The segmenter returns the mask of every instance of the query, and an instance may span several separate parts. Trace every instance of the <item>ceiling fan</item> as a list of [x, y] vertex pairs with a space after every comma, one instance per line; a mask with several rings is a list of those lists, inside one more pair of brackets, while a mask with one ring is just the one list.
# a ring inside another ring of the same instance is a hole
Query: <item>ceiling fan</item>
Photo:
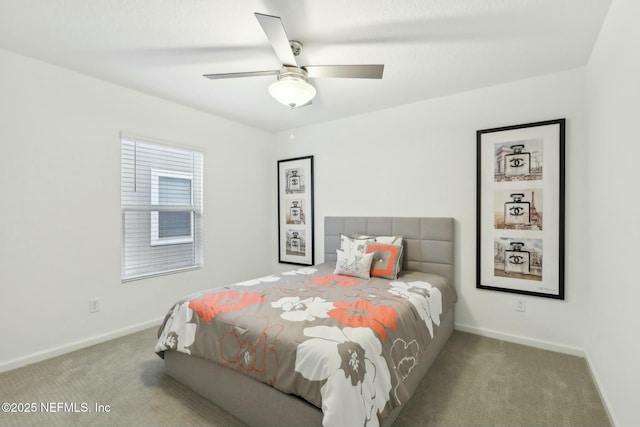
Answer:
[[265, 33], [282, 65], [282, 69], [276, 70], [215, 74], [205, 74], [204, 78], [215, 79], [277, 75], [277, 81], [269, 86], [269, 93], [279, 102], [292, 108], [308, 105], [316, 94], [316, 89], [307, 82], [307, 78], [358, 78], [381, 79], [384, 68], [384, 64], [350, 65], [312, 65], [298, 66], [295, 57], [299, 55], [303, 44], [295, 40], [289, 40], [280, 17], [263, 14], [254, 13]]

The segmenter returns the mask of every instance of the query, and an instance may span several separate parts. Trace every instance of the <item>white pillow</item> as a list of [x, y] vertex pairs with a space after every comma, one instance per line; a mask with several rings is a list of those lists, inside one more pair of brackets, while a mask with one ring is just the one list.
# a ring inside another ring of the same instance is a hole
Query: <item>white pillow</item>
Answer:
[[359, 254], [364, 254], [365, 252], [366, 243], [369, 241], [376, 241], [371, 237], [351, 237], [341, 234], [341, 243], [340, 250], [352, 254], [358, 253]]
[[359, 253], [348, 253], [341, 250], [337, 250], [337, 258], [336, 267], [333, 273], [342, 275], [351, 276], [368, 279], [370, 278], [370, 270], [374, 255], [374, 253], [361, 254]]
[[365, 235], [355, 234], [353, 238], [364, 239], [374, 239], [377, 243], [388, 244], [398, 245], [402, 245], [403, 236], [399, 235], [395, 236], [369, 236]]

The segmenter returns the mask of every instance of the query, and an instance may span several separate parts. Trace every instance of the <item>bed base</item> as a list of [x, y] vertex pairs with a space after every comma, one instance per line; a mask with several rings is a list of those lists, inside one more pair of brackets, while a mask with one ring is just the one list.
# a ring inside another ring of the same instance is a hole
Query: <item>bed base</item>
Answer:
[[[322, 427], [322, 411], [297, 396], [286, 394], [270, 386], [211, 361], [174, 351], [166, 351], [165, 356], [165, 371], [170, 376], [227, 411], [248, 425], [257, 427], [308, 426]], [[443, 319], [440, 326], [436, 330], [435, 338], [431, 341], [417, 368], [419, 375], [412, 375], [406, 383], [411, 395], [444, 346], [453, 331], [454, 319], [454, 311], [452, 307]], [[381, 426], [390, 427], [400, 413], [404, 406], [395, 409]]]

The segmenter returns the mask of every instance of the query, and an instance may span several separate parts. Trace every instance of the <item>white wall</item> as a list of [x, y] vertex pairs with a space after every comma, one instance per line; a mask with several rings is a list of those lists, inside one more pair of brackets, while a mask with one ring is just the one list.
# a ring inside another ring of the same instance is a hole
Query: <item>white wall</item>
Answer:
[[[640, 75], [639, 30], [634, 18], [640, 15], [640, 4], [634, 0], [614, 1], [587, 68], [497, 86], [295, 130], [296, 140], [290, 141], [288, 132], [272, 135], [0, 50], [1, 75], [0, 86], [0, 299], [4, 308], [0, 311], [0, 371], [68, 348], [152, 324], [178, 296], [213, 285], [212, 276], [226, 282], [262, 274], [273, 268], [288, 268], [276, 263], [275, 160], [312, 154], [315, 160], [316, 236], [323, 236], [322, 218], [327, 215], [448, 216], [456, 217], [456, 273], [459, 296], [456, 325], [460, 329], [576, 354], [585, 353], [617, 426], [632, 426], [637, 420], [640, 345], [635, 335], [640, 323], [636, 308], [640, 290], [634, 272], [639, 236], [636, 168], [640, 153], [635, 123], [639, 115]], [[514, 311], [515, 295], [475, 289], [475, 132], [479, 129], [551, 119], [567, 117], [567, 146], [566, 301], [527, 297], [527, 313]], [[122, 130], [205, 148], [206, 267], [202, 270], [126, 284], [120, 284], [119, 155], [118, 133]], [[102, 312], [89, 315], [88, 298], [101, 297]], [[322, 258], [322, 238], [316, 240], [317, 261]], [[247, 244], [248, 237], [253, 242], [275, 242], [271, 245]]]
[[[456, 272], [459, 300], [456, 310], [456, 327], [463, 330], [576, 354], [582, 354], [586, 295], [585, 248], [586, 217], [583, 210], [586, 198], [584, 183], [586, 168], [584, 106], [584, 70], [573, 70], [565, 72], [422, 102], [296, 130], [293, 142], [286, 131], [278, 134], [278, 157], [283, 158], [314, 154], [316, 236], [323, 236], [323, 217], [330, 215], [406, 216], [450, 216], [456, 219]], [[566, 301], [527, 297], [527, 309], [525, 313], [515, 311], [515, 294], [476, 289], [475, 267], [476, 263], [476, 130], [564, 117], [567, 119], [567, 146]], [[322, 255], [322, 239], [316, 239], [316, 253]]]
[[612, 4], [596, 45], [586, 69], [586, 77], [588, 92], [588, 174], [586, 184], [589, 190], [588, 206], [588, 285], [589, 295], [586, 320], [586, 352], [617, 426], [636, 426], [640, 419], [640, 342], [638, 335], [640, 320], [638, 305], [640, 298], [640, 282], [637, 271], [640, 250], [639, 187], [640, 138], [638, 132], [640, 89], [640, 29], [637, 20], [640, 15], [640, 3], [636, 0], [615, 0]]
[[[4, 51], [0, 50], [2, 73], [0, 80], [0, 267], [0, 371], [138, 328], [154, 325], [177, 298], [192, 291], [265, 274], [277, 253], [268, 245], [255, 243], [269, 241], [276, 215], [263, 208], [273, 200], [271, 181], [254, 177], [276, 176], [271, 163], [273, 135]], [[120, 130], [202, 148], [205, 152], [205, 268], [195, 271], [122, 284], [120, 280]], [[88, 299], [99, 296], [102, 307], [100, 313], [90, 314]]]

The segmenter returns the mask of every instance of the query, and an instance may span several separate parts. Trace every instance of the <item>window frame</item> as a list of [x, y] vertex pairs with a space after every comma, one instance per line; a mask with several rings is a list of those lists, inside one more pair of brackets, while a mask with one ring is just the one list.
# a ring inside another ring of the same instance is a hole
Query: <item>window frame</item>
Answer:
[[[151, 168], [151, 205], [164, 206], [171, 206], [171, 211], [178, 212], [190, 212], [190, 232], [189, 236], [169, 237], [160, 237], [159, 227], [160, 227], [159, 221], [160, 211], [150, 211], [150, 246], [160, 246], [182, 244], [194, 242], [194, 219], [193, 196], [193, 175], [188, 173], [159, 169]], [[161, 177], [167, 177], [188, 180], [190, 185], [190, 200], [189, 205], [184, 205], [183, 211], [178, 207], [182, 205], [164, 205], [159, 203], [160, 193], [160, 187], [159, 182]]]

